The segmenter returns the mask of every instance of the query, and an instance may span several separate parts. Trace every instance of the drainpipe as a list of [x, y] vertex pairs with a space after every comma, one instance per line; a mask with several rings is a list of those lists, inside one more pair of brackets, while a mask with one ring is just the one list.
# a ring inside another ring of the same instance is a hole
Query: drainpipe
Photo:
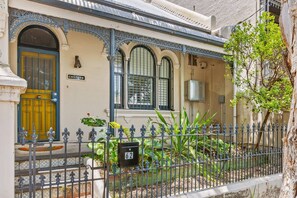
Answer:
[[[114, 71], [115, 53], [115, 31], [116, 30], [112, 29], [110, 31], [110, 46], [109, 55], [108, 59], [110, 64], [110, 94], [109, 92], [110, 98], [110, 102], [109, 106], [110, 112], [110, 120], [108, 121], [113, 122], [114, 120]], [[112, 131], [111, 132], [114, 136], [114, 132]]]
[[186, 50], [186, 46], [183, 45], [183, 49], [181, 54], [180, 69], [180, 112], [182, 112], [184, 107], [185, 98], [184, 97], [184, 70], [185, 62]]
[[[237, 105], [238, 104], [234, 105], [233, 110], [233, 126], [235, 127], [237, 123]], [[236, 69], [237, 65], [236, 60], [233, 64], [233, 77], [235, 80], [236, 76]], [[233, 99], [235, 99], [236, 98], [237, 88], [236, 84], [234, 82], [233, 89]]]

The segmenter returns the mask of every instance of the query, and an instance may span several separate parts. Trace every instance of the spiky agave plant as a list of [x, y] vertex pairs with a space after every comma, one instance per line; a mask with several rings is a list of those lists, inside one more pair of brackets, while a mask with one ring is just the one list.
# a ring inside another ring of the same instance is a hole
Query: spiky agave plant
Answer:
[[[188, 162], [196, 162], [196, 165], [200, 171], [200, 173], [209, 178], [212, 176], [219, 175], [220, 171], [219, 164], [214, 160], [214, 157], [225, 156], [230, 149], [231, 145], [222, 141], [221, 139], [212, 137], [210, 136], [214, 135], [207, 132], [207, 128], [213, 128], [211, 124], [215, 115], [216, 114], [210, 115], [208, 111], [201, 116], [198, 112], [193, 121], [194, 122], [190, 122], [186, 111], [183, 109], [180, 113], [180, 118], [178, 121], [172, 111], [171, 116], [169, 121], [167, 122], [163, 115], [157, 110], [155, 110], [158, 119], [155, 121], [150, 117], [148, 122], [150, 126], [153, 124], [158, 125], [157, 133], [159, 133], [163, 130], [167, 134], [167, 138], [165, 139], [167, 148], [166, 155], [170, 155], [171, 163], [178, 163], [182, 160]], [[211, 167], [208, 169], [206, 169], [201, 166], [201, 164], [206, 164]]]

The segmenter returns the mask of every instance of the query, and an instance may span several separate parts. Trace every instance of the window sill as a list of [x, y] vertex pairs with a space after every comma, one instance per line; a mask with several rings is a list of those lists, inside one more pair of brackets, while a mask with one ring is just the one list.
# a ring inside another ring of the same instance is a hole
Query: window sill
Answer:
[[[144, 110], [126, 109], [115, 109], [115, 117], [120, 118], [118, 117], [128, 118], [141, 117], [139, 118], [157, 117], [157, 115], [154, 110]], [[160, 110], [159, 110], [163, 116], [163, 117], [168, 118], [172, 117], [170, 112], [172, 112], [176, 115], [180, 112], [178, 111]], [[104, 110], [108, 117], [109, 117], [110, 113], [110, 110], [108, 109], [106, 109]]]

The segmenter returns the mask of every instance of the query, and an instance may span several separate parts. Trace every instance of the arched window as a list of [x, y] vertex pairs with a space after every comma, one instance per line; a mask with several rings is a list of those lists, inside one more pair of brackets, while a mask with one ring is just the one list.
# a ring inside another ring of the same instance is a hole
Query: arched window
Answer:
[[114, 73], [115, 71], [114, 80], [114, 99], [115, 107], [118, 108], [123, 108], [123, 89], [124, 83], [123, 85], [124, 73], [124, 69], [123, 65], [124, 61], [124, 57], [121, 51], [117, 51], [116, 55], [115, 64], [115, 68]]
[[131, 51], [130, 58], [128, 74], [128, 107], [131, 109], [153, 109], [155, 105], [155, 76], [155, 59], [153, 55], [149, 49], [143, 46], [137, 46]]
[[19, 46], [26, 47], [37, 48], [49, 50], [54, 51], [59, 51], [59, 44], [57, 39], [55, 35], [49, 30], [48, 29], [41, 26], [37, 26], [33, 25], [34, 26], [29, 26], [23, 29], [20, 34], [18, 42]]
[[171, 109], [170, 105], [171, 85], [171, 77], [172, 65], [170, 59], [166, 58], [162, 58], [159, 73], [159, 108], [162, 110], [169, 110]]

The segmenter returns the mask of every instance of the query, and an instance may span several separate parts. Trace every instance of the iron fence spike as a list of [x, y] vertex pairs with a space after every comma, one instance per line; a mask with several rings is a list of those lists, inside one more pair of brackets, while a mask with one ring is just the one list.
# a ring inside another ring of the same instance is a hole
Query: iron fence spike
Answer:
[[156, 130], [156, 129], [154, 125], [153, 124], [150, 130], [151, 130], [151, 134], [153, 137], [157, 134], [155, 132]]
[[55, 137], [55, 132], [51, 126], [48, 132], [47, 131], [47, 135], [48, 137], [49, 143], [52, 143]]
[[77, 139], [80, 144], [82, 141], [83, 135], [84, 133], [81, 129], [80, 127], [76, 133]]
[[97, 135], [97, 131], [93, 128], [92, 129], [89, 133], [89, 138], [93, 143], [95, 140]]
[[145, 136], [146, 128], [143, 124], [140, 130], [141, 132], [141, 137], [144, 138]]
[[123, 139], [123, 134], [124, 130], [122, 125], [121, 125], [118, 131], [119, 133], [119, 138], [122, 139]]
[[63, 138], [63, 142], [66, 143], [67, 143], [70, 135], [70, 133], [66, 127], [62, 133]]
[[130, 133], [132, 140], [134, 138], [135, 130], [135, 128], [133, 124], [132, 125], [130, 129]]

